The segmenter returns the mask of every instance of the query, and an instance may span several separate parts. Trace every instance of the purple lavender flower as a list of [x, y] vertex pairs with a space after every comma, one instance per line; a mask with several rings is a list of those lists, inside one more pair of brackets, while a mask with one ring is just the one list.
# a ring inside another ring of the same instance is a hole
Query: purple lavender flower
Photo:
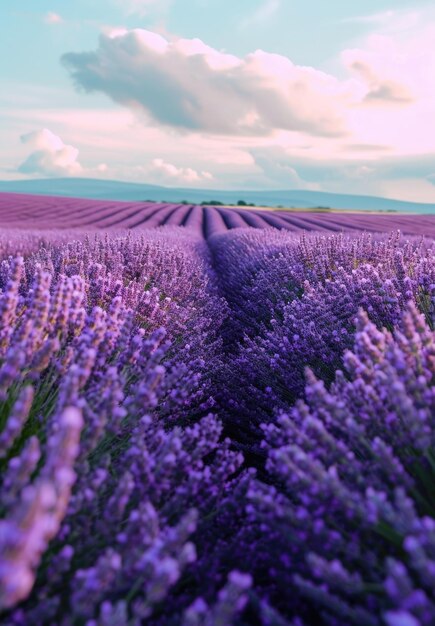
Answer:
[[[325, 624], [367, 624], [400, 623], [400, 618], [427, 626], [435, 619], [433, 587], [435, 567], [435, 512], [431, 497], [434, 481], [433, 453], [435, 442], [435, 351], [434, 335], [413, 303], [409, 303], [394, 334], [378, 330], [361, 311], [358, 317], [354, 351], [344, 353], [345, 373], [339, 372], [329, 390], [308, 371], [306, 402], [300, 401], [287, 413], [281, 413], [276, 424], [264, 425], [267, 471], [274, 486], [253, 483], [249, 493], [249, 515], [258, 522], [271, 543], [264, 567], [269, 568], [272, 583], [269, 592], [287, 616], [305, 614], [307, 619], [316, 610]], [[285, 597], [284, 585], [293, 591]]]
[[[146, 230], [90, 235], [84, 231], [16, 235], [16, 249], [25, 259], [8, 257], [11, 246], [5, 246], [0, 265], [0, 583], [1, 621], [15, 626], [28, 624], [165, 626], [226, 624], [274, 626], [431, 625], [435, 616], [434, 383], [435, 264], [431, 242], [403, 241], [398, 235], [300, 236], [263, 226], [286, 227], [283, 216], [253, 216], [188, 207], [184, 212], [185, 227], [158, 227], [158, 211], [149, 217]], [[168, 225], [175, 213], [165, 207]]]

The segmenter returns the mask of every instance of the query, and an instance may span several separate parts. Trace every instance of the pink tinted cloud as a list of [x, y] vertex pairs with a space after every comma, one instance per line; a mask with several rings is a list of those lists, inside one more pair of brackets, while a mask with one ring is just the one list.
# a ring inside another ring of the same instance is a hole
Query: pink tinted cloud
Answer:
[[377, 101], [392, 104], [396, 103], [400, 104], [404, 104], [412, 102], [414, 98], [406, 86], [394, 80], [377, 75], [376, 70], [367, 62], [357, 57], [352, 61], [352, 51], [348, 51], [347, 57], [350, 69], [358, 75], [367, 85], [367, 92], [364, 97], [363, 102], [368, 103], [371, 101]]
[[[378, 31], [373, 33], [363, 42], [363, 46], [343, 51], [341, 57], [343, 64], [365, 84], [368, 93], [385, 85], [391, 85], [386, 91], [385, 101], [417, 101], [428, 97], [435, 103], [435, 14], [424, 21], [420, 20], [416, 26], [410, 18], [410, 26], [408, 30], [402, 28], [395, 32], [391, 24], [387, 32]], [[393, 89], [397, 97], [391, 98], [387, 97]], [[400, 20], [405, 18], [401, 15]]]
[[402, 30], [389, 34], [378, 33], [369, 36], [363, 47], [347, 50], [342, 53], [343, 62], [355, 76], [361, 90], [360, 106], [350, 108], [347, 114], [348, 126], [356, 142], [379, 143], [390, 146], [396, 154], [415, 154], [434, 153], [435, 119], [435, 18], [430, 18], [416, 26], [413, 21], [409, 31]]
[[44, 19], [45, 23], [52, 25], [60, 24], [64, 21], [62, 17], [58, 14], [53, 12], [49, 12], [45, 15]]

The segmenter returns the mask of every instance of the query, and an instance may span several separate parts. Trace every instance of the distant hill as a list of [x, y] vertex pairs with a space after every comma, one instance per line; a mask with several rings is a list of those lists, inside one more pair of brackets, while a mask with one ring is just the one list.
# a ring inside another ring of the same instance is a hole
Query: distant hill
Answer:
[[235, 204], [241, 200], [261, 206], [276, 206], [305, 208], [328, 207], [335, 209], [348, 209], [382, 211], [422, 214], [435, 214], [435, 203], [429, 204], [418, 203], [387, 199], [379, 197], [329, 193], [317, 191], [297, 190], [274, 190], [254, 191], [240, 190], [232, 191], [174, 188], [138, 183], [82, 178], [60, 178], [56, 179], [41, 179], [17, 181], [0, 181], [0, 192], [7, 192], [63, 196], [94, 199], [130, 201], [163, 201], [179, 203], [186, 201], [199, 204], [205, 201], [217, 201], [226, 204]]

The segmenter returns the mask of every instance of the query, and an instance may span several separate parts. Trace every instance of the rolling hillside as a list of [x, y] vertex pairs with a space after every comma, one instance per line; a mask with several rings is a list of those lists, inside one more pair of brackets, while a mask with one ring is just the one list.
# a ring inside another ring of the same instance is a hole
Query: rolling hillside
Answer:
[[345, 209], [424, 214], [435, 214], [435, 204], [426, 204], [400, 201], [371, 196], [348, 195], [302, 190], [277, 190], [251, 191], [241, 190], [229, 191], [162, 187], [147, 184], [80, 178], [61, 178], [57, 179], [42, 179], [18, 181], [0, 181], [0, 192], [5, 192], [35, 194], [106, 200], [114, 200], [134, 202], [150, 200], [155, 201], [180, 203], [185, 200], [193, 204], [205, 201], [216, 200], [226, 204], [234, 204], [241, 200], [261, 206], [279, 206], [303, 208], [320, 207], [330, 207], [336, 209]]

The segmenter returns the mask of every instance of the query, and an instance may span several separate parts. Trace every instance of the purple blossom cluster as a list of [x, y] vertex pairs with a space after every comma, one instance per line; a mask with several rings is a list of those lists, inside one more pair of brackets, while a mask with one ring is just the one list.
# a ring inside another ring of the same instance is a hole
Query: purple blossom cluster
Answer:
[[261, 436], [259, 425], [272, 419], [277, 408], [286, 408], [302, 395], [304, 388], [304, 367], [309, 366], [318, 377], [331, 383], [336, 369], [341, 367], [343, 351], [352, 347], [355, 334], [355, 318], [360, 308], [364, 309], [379, 328], [385, 327], [392, 330], [399, 321], [406, 304], [411, 301], [423, 312], [432, 328], [435, 324], [435, 246], [420, 240], [401, 241], [399, 234], [379, 238], [364, 234], [354, 239], [340, 235], [331, 237], [313, 236], [294, 237], [285, 232], [240, 230], [210, 240], [231, 312], [224, 329], [226, 344], [226, 362], [221, 395], [222, 417], [227, 413], [229, 431], [245, 450], [257, 449]]
[[435, 572], [435, 351], [434, 334], [413, 304], [409, 303], [394, 333], [378, 330], [362, 310], [358, 316], [354, 350], [344, 353], [343, 365], [329, 389], [308, 370], [305, 400], [299, 400], [291, 410], [280, 413], [276, 423], [263, 426], [269, 484], [253, 481], [248, 495], [250, 517], [260, 525], [264, 543], [262, 553], [269, 562], [270, 593], [278, 605], [303, 623], [431, 626], [435, 618], [434, 576]]
[[12, 255], [12, 239], [0, 252], [0, 623], [16, 626], [32, 624], [70, 626], [250, 626], [312, 626], [429, 626], [435, 622], [435, 343], [435, 249], [430, 242], [379, 235], [297, 236], [285, 230], [241, 228], [204, 238], [185, 228], [169, 226], [139, 232], [77, 233], [16, 238], [20, 256]]

